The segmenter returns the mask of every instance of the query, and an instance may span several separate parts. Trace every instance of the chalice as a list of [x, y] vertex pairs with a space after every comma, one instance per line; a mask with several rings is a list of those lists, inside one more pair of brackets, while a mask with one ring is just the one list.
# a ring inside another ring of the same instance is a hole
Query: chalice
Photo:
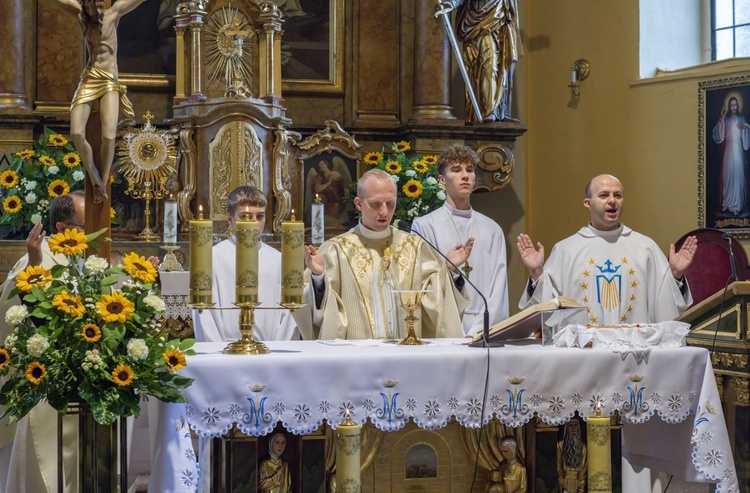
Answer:
[[418, 319], [416, 314], [421, 308], [421, 299], [424, 294], [430, 292], [429, 290], [394, 290], [393, 292], [396, 297], [396, 301], [404, 310], [406, 314], [404, 320], [406, 323], [406, 336], [399, 343], [399, 345], [422, 345], [426, 343], [419, 339], [416, 334], [414, 329], [415, 323]]

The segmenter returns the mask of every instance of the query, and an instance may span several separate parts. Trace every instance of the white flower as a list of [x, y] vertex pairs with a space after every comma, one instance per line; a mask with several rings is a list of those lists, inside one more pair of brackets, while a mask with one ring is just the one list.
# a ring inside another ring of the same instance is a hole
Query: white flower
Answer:
[[147, 358], [149, 351], [148, 347], [143, 339], [131, 339], [127, 345], [128, 355], [132, 358], [136, 360], [142, 360]]
[[19, 324], [28, 317], [28, 308], [24, 305], [15, 305], [7, 309], [5, 316], [5, 320], [8, 324], [13, 325]]
[[444, 200], [446, 199], [446, 195], [444, 191], [441, 190], [436, 193], [436, 197], [440, 200]]
[[163, 299], [156, 295], [147, 295], [143, 300], [144, 303], [149, 306], [153, 309], [158, 313], [164, 312], [166, 307], [165, 308], [165, 303]]
[[17, 336], [15, 332], [15, 331], [12, 333], [7, 335], [6, 339], [4, 344], [6, 349], [11, 353], [15, 351], [15, 344], [17, 341]]
[[31, 217], [30, 219], [32, 224], [36, 224], [42, 221], [42, 217], [41, 214], [37, 213], [34, 213]]
[[27, 340], [27, 351], [32, 357], [39, 358], [49, 346], [49, 342], [46, 337], [39, 334], [35, 334]]
[[395, 175], [391, 175], [391, 179], [392, 178], [394, 182], [398, 183], [399, 181], [399, 176]]
[[406, 172], [405, 170], [405, 175], [409, 177], [412, 177], [416, 175], [416, 171], [414, 170], [407, 170]]
[[27, 181], [24, 185], [26, 189], [26, 190], [30, 191], [36, 188], [37, 186], [37, 182], [32, 180], [33, 181]]
[[433, 185], [437, 184], [437, 180], [434, 177], [430, 176], [431, 177], [427, 177], [426, 180], [425, 180], [428, 185]]
[[91, 273], [95, 274], [99, 274], [105, 271], [108, 267], [108, 261], [105, 259], [94, 255], [90, 255], [85, 261], [84, 265]]
[[59, 171], [59, 167], [55, 165], [54, 165], [47, 168], [48, 170], [49, 175], [56, 175]]
[[72, 176], [75, 181], [80, 181], [84, 180], [85, 176], [84, 172], [79, 170], [74, 172], [73, 172]]
[[39, 201], [39, 205], [45, 207], [47, 207], [49, 205], [49, 201], [46, 199], [42, 199]]
[[37, 200], [37, 196], [34, 192], [30, 192], [26, 195], [25, 200], [28, 204], [34, 204]]

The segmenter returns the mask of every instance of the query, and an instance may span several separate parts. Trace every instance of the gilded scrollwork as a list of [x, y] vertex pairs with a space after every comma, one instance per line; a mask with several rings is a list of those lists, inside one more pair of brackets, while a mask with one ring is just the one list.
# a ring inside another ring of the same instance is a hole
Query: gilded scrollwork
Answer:
[[730, 367], [735, 366], [739, 369], [745, 369], [748, 364], [748, 355], [744, 354], [719, 352], [713, 352], [711, 356], [712, 365], [716, 366], [720, 364], [725, 367]]
[[180, 171], [182, 177], [183, 189], [178, 193], [177, 197], [179, 216], [184, 225], [188, 221], [193, 219], [193, 214], [190, 208], [190, 203], [194, 196], [196, 190], [197, 172], [195, 160], [196, 147], [193, 138], [193, 129], [187, 128], [182, 128], [179, 133], [179, 137], [181, 161]]
[[734, 377], [730, 377], [730, 385], [733, 389], [735, 393], [735, 404], [738, 406], [750, 406], [750, 381], [748, 378]]
[[514, 157], [511, 149], [503, 145], [493, 144], [480, 147], [477, 151], [480, 161], [479, 167], [476, 180], [475, 189], [483, 189], [489, 191], [495, 191], [505, 188], [511, 181], [515, 164]]
[[[314, 133], [296, 146], [301, 150], [306, 151], [314, 150], [314, 155], [324, 151], [328, 151], [335, 147], [340, 149], [342, 145], [347, 148], [353, 151], [358, 150], [361, 146], [354, 137], [349, 134], [341, 127], [339, 123], [333, 120], [326, 120], [324, 129]], [[332, 143], [339, 143], [333, 147]]]
[[223, 216], [226, 212], [226, 201], [231, 190], [239, 185], [249, 184], [262, 189], [263, 180], [261, 143], [255, 129], [248, 122], [232, 121], [223, 126], [219, 131], [210, 146], [210, 168], [211, 212], [212, 216]]
[[273, 184], [277, 207], [273, 225], [274, 232], [278, 232], [282, 230], [281, 223], [291, 215], [292, 205], [292, 197], [291, 192], [292, 184], [290, 168], [290, 160], [293, 159], [292, 148], [301, 138], [300, 134], [283, 129], [278, 129], [274, 132], [275, 138], [273, 151], [274, 177]]
[[723, 401], [724, 395], [724, 393], [723, 376], [719, 375], [715, 375], [715, 379], [719, 395], [720, 400]]

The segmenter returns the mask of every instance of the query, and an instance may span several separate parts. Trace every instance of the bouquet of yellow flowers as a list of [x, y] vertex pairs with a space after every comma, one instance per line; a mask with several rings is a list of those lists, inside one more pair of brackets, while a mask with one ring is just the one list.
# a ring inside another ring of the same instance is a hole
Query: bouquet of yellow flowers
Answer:
[[2, 215], [0, 225], [10, 225], [13, 231], [24, 236], [37, 223], [48, 217], [51, 200], [56, 197], [66, 195], [71, 191], [84, 188], [85, 175], [81, 160], [72, 142], [63, 136], [45, 127], [45, 137], [35, 142], [32, 149], [28, 149], [15, 153], [12, 157], [12, 164], [0, 174], [0, 199], [2, 199]]
[[[410, 144], [404, 141], [393, 143], [391, 153], [381, 152], [371, 152], [366, 154], [363, 160], [368, 169], [378, 168], [391, 174], [397, 186], [397, 203], [394, 218], [410, 222], [419, 217], [441, 207], [446, 198], [444, 186], [438, 182], [437, 157], [433, 155], [420, 157], [415, 155], [408, 156], [404, 153], [410, 150]], [[356, 191], [356, 183], [352, 186]]]
[[5, 320], [15, 328], [0, 347], [0, 376], [10, 375], [0, 391], [0, 404], [6, 405], [9, 422], [17, 421], [43, 399], [62, 414], [72, 400], [88, 403], [95, 421], [104, 425], [111, 424], [120, 416], [139, 415], [139, 403], [142, 397], [152, 396], [165, 402], [186, 402], [181, 390], [188, 387], [193, 380], [174, 373], [186, 365], [186, 355], [192, 354], [193, 339], [168, 340], [168, 335], [161, 332], [158, 317], [165, 309], [164, 300], [152, 289], [159, 273], [147, 259], [134, 253], [124, 256], [122, 268], [110, 268], [106, 259], [91, 255], [83, 261], [82, 256], [88, 246], [101, 232], [86, 235], [74, 229], [50, 236], [49, 247], [53, 253], [65, 255], [67, 261], [48, 270], [41, 266], [30, 266], [18, 273], [10, 299], [19, 294], [23, 302], [8, 308]]

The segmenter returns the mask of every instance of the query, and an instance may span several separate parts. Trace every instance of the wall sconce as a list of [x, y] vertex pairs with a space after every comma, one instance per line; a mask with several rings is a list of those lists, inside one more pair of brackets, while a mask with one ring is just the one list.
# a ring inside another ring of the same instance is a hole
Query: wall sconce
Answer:
[[573, 93], [573, 96], [577, 98], [580, 97], [580, 82], [587, 79], [590, 73], [591, 65], [586, 59], [578, 59], [572, 64], [571, 73], [571, 84], [567, 87], [570, 87]]

